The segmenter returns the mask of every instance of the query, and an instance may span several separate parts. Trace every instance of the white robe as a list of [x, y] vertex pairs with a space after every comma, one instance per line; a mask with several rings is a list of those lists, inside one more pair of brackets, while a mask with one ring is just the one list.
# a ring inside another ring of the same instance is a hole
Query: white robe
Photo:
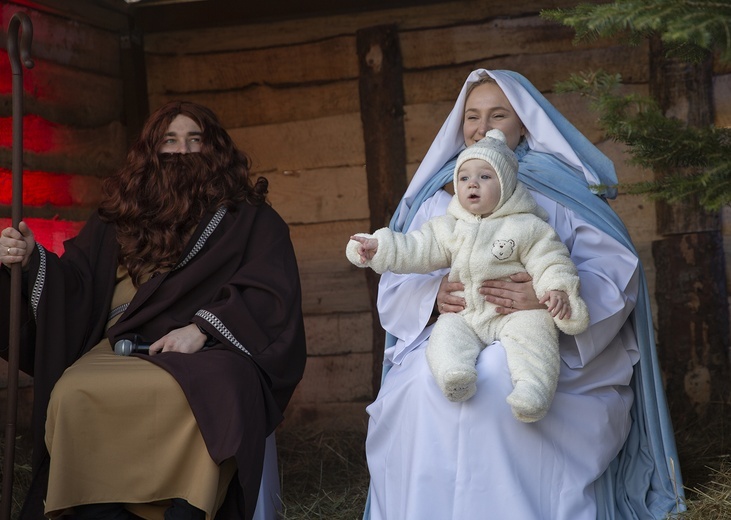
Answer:
[[[370, 416], [366, 449], [371, 480], [370, 520], [462, 520], [466, 519], [557, 520], [595, 520], [597, 515], [593, 484], [622, 447], [630, 426], [629, 411], [634, 400], [629, 384], [639, 354], [630, 322], [626, 321], [636, 302], [639, 262], [630, 251], [568, 210], [536, 192], [530, 192], [549, 215], [549, 222], [570, 250], [581, 280], [581, 292], [592, 320], [588, 331], [576, 336], [560, 336], [562, 362], [558, 388], [551, 410], [540, 422], [527, 424], [515, 420], [505, 399], [512, 389], [504, 350], [498, 341], [485, 348], [478, 359], [477, 394], [464, 404], [447, 401], [432, 378], [424, 354], [430, 328], [424, 329], [432, 310], [440, 282], [447, 270], [425, 275], [395, 275], [387, 272], [381, 278], [378, 305], [382, 326], [399, 340], [386, 352], [385, 363], [390, 366], [376, 401], [366, 409]], [[442, 190], [423, 204], [410, 228], [415, 229], [431, 217], [444, 214], [451, 197]]]

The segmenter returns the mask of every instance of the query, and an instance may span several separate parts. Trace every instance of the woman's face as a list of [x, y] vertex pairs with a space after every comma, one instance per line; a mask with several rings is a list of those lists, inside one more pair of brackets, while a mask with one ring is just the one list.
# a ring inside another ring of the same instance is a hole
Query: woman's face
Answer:
[[187, 116], [179, 114], [175, 118], [170, 124], [164, 136], [163, 141], [159, 149], [159, 153], [197, 153], [201, 151], [202, 135], [202, 130], [197, 123]]
[[498, 85], [493, 83], [484, 83], [474, 88], [466, 98], [463, 125], [463, 135], [466, 145], [469, 146], [484, 138], [486, 133], [492, 129], [499, 129], [505, 134], [507, 144], [512, 150], [516, 148], [525, 132], [525, 128], [505, 95]]

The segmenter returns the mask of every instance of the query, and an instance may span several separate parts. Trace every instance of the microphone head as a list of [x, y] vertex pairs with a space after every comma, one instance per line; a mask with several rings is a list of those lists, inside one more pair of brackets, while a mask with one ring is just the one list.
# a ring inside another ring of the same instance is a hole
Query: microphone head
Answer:
[[134, 350], [135, 345], [134, 342], [128, 339], [122, 339], [115, 342], [114, 350], [115, 354], [123, 356], [129, 356]]

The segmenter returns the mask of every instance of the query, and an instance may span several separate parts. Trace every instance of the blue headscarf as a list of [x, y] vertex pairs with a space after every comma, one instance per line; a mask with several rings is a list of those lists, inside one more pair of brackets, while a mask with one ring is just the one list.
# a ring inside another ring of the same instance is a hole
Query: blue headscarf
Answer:
[[[453, 109], [413, 178], [391, 221], [391, 229], [405, 232], [423, 202], [452, 180], [457, 153], [465, 147], [461, 129], [465, 101], [469, 86], [488, 74], [498, 83], [529, 132], [516, 150], [519, 161], [519, 179], [528, 186], [570, 209], [581, 218], [618, 241], [637, 256], [636, 250], [622, 221], [603, 199], [616, 197], [617, 178], [612, 162], [589, 141], [523, 76], [511, 71], [489, 71], [480, 68], [470, 74]], [[684, 511], [684, 495], [673, 431], [662, 383], [655, 342], [649, 294], [644, 270], [640, 268], [638, 301], [631, 315], [640, 355], [631, 383], [636, 398], [630, 412], [632, 425], [624, 447], [595, 485], [599, 519], [665, 519], [668, 513]], [[387, 333], [387, 348], [395, 343], [395, 338]], [[369, 519], [368, 505], [364, 518]]]

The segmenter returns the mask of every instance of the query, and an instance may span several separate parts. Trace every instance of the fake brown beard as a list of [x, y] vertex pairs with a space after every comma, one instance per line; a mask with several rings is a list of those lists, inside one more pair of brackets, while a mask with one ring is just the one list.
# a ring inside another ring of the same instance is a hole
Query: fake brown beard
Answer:
[[143, 274], [148, 271], [174, 268], [190, 236], [207, 209], [214, 209], [216, 195], [211, 192], [211, 171], [201, 153], [187, 154], [164, 154], [159, 156], [160, 167], [151, 167], [131, 181], [124, 195], [131, 204], [125, 214], [116, 219], [118, 240], [120, 244], [120, 262], [125, 265], [135, 285], [139, 286]]

